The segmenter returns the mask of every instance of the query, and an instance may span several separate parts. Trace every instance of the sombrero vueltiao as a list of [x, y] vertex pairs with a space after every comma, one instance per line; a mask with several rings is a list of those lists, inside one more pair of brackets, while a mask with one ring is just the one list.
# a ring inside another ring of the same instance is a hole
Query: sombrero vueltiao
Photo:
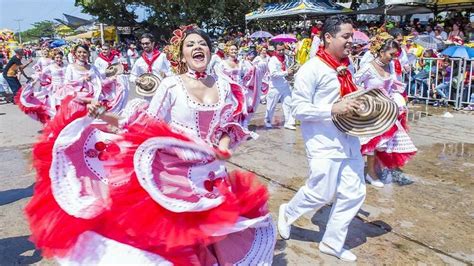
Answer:
[[153, 96], [155, 92], [158, 88], [160, 83], [161, 82], [159, 78], [153, 74], [149, 73], [144, 73], [137, 78], [137, 82], [138, 80], [142, 81], [136, 83], [135, 89], [136, 87], [136, 93], [142, 96], [149, 97], [149, 96]]
[[106, 68], [105, 73], [106, 77], [110, 77], [123, 74], [124, 72], [124, 68], [122, 64], [116, 63], [117, 64], [113, 64]]
[[340, 115], [333, 115], [332, 119], [336, 127], [341, 131], [353, 136], [362, 137], [368, 137], [380, 135], [389, 130], [395, 123], [399, 114], [399, 112], [397, 104], [389, 98], [379, 89], [370, 89], [368, 90], [362, 89], [344, 96], [343, 99], [358, 99], [362, 104], [362, 108], [355, 113]]

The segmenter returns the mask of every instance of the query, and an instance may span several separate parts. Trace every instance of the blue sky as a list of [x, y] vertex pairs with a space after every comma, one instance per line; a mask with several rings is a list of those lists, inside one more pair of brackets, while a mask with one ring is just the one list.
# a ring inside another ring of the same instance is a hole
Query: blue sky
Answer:
[[81, 7], [74, 7], [74, 0], [0, 0], [0, 29], [7, 28], [17, 32], [18, 28], [18, 22], [14, 19], [24, 19], [21, 22], [21, 30], [23, 31], [32, 27], [32, 23], [45, 20], [52, 20], [55, 18], [65, 19], [62, 14], [64, 13], [76, 16], [81, 18], [88, 19], [92, 18], [90, 15], [81, 13]]

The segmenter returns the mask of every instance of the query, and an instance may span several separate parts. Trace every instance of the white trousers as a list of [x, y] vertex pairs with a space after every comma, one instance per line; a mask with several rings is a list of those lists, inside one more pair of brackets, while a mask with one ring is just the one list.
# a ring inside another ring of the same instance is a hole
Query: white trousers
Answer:
[[277, 103], [282, 99], [282, 107], [285, 121], [285, 125], [295, 125], [295, 120], [292, 115], [291, 108], [291, 91], [289, 87], [285, 87], [279, 88], [270, 87], [269, 91], [266, 98], [267, 100], [265, 118], [265, 122], [271, 123]]
[[291, 224], [299, 218], [303, 214], [313, 210], [317, 210], [334, 200], [322, 242], [331, 247], [338, 252], [342, 249], [345, 241], [349, 225], [351, 221], [357, 213], [364, 201], [366, 192], [364, 176], [364, 162], [362, 158], [356, 159], [309, 159], [310, 175], [305, 184], [288, 203], [286, 210], [286, 214], [287, 222]]

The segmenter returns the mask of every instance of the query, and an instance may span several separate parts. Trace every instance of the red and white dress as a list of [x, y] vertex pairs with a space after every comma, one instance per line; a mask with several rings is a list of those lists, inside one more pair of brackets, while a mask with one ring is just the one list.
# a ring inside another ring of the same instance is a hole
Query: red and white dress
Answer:
[[101, 79], [101, 75], [97, 69], [91, 64], [90, 69], [85, 71], [79, 70], [71, 64], [66, 68], [65, 77], [65, 84], [55, 92], [55, 98], [59, 100], [59, 101], [65, 98], [66, 96], [71, 95], [82, 98], [93, 98], [106, 104], [108, 110], [115, 113], [119, 113], [126, 105], [128, 99], [129, 85], [127, 77], [124, 75], [119, 75], [113, 78], [105, 79]]
[[60, 99], [56, 99], [55, 95], [56, 93], [64, 83], [65, 81], [65, 77], [66, 67], [64, 66], [60, 66], [56, 64], [52, 64], [47, 67], [44, 70], [42, 74], [43, 76], [43, 80], [49, 80], [50, 82], [51, 83], [47, 86], [47, 90], [49, 93], [49, 95], [51, 107], [55, 108], [60, 105]]
[[366, 89], [377, 88], [382, 88], [386, 95], [396, 102], [399, 107], [400, 113], [399, 117], [396, 123], [392, 128], [382, 135], [370, 138], [361, 138], [361, 151], [363, 155], [372, 155], [376, 151], [376, 158], [386, 167], [391, 169], [404, 166], [416, 153], [417, 149], [408, 134], [407, 121], [407, 107], [403, 95], [405, 88], [405, 84], [401, 83], [392, 76], [382, 78], [375, 68], [372, 63], [368, 63], [357, 72], [354, 77], [356, 83]]
[[95, 66], [91, 65], [89, 70], [81, 70], [76, 67], [75, 68], [75, 64], [70, 64], [66, 67], [64, 79], [66, 83], [62, 87], [57, 89], [55, 93], [55, 97], [60, 100], [64, 99], [67, 95], [75, 95], [81, 97], [90, 97], [98, 99], [101, 92], [101, 76], [99, 72]]
[[225, 60], [222, 60], [216, 68], [216, 75], [226, 78], [230, 78], [232, 82], [239, 84], [245, 97], [245, 104], [244, 117], [240, 119], [241, 122], [246, 126], [247, 126], [252, 116], [256, 111], [258, 107], [260, 100], [261, 93], [262, 81], [264, 77], [265, 70], [260, 66], [258, 67], [252, 62], [248, 60], [244, 60], [238, 64], [238, 66], [234, 68], [229, 65]]
[[64, 72], [65, 68], [53, 63], [41, 68], [37, 65], [36, 69], [39, 70], [33, 76], [34, 80], [26, 84], [20, 89], [15, 98], [15, 101], [20, 110], [35, 120], [39, 121], [44, 124], [48, 121], [55, 115], [57, 102], [54, 93], [64, 82]]
[[44, 69], [50, 65], [54, 64], [54, 62], [52, 59], [45, 57], [40, 57], [37, 61], [32, 67], [33, 68], [35, 72], [33, 76], [33, 78], [37, 78], [41, 76], [43, 72]]
[[216, 75], [220, 76], [224, 75], [230, 78], [235, 82], [241, 85], [243, 72], [242, 69], [242, 64], [241, 62], [237, 62], [237, 66], [236, 67], [232, 67], [228, 64], [226, 60], [222, 60], [216, 67], [215, 72], [216, 70]]
[[225, 78], [217, 81], [219, 100], [213, 104], [203, 104], [195, 101], [184, 86], [180, 76], [172, 76], [163, 80], [151, 102], [138, 99], [131, 101], [121, 115], [121, 135], [111, 134], [87, 116], [85, 108], [69, 98], [64, 102], [69, 108], [60, 108], [60, 112], [45, 131], [43, 138], [34, 148], [35, 164], [38, 175], [35, 193], [26, 210], [32, 232], [32, 239], [45, 256], [54, 257], [63, 264], [107, 264], [122, 263], [168, 265], [271, 265], [276, 236], [274, 224], [267, 209], [268, 191], [258, 182], [253, 174], [246, 172], [227, 172], [224, 161], [216, 160], [216, 153], [220, 152], [215, 147], [223, 134], [230, 136], [232, 149], [253, 135], [234, 121], [242, 109], [243, 103], [233, 97], [231, 84]]

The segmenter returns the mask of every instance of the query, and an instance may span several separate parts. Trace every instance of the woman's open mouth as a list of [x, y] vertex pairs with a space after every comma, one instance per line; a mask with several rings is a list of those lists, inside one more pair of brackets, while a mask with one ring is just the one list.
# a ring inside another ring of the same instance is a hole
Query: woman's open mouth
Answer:
[[192, 56], [192, 57], [195, 61], [199, 61], [203, 62], [205, 60], [205, 56], [203, 52], [199, 51], [196, 51]]

